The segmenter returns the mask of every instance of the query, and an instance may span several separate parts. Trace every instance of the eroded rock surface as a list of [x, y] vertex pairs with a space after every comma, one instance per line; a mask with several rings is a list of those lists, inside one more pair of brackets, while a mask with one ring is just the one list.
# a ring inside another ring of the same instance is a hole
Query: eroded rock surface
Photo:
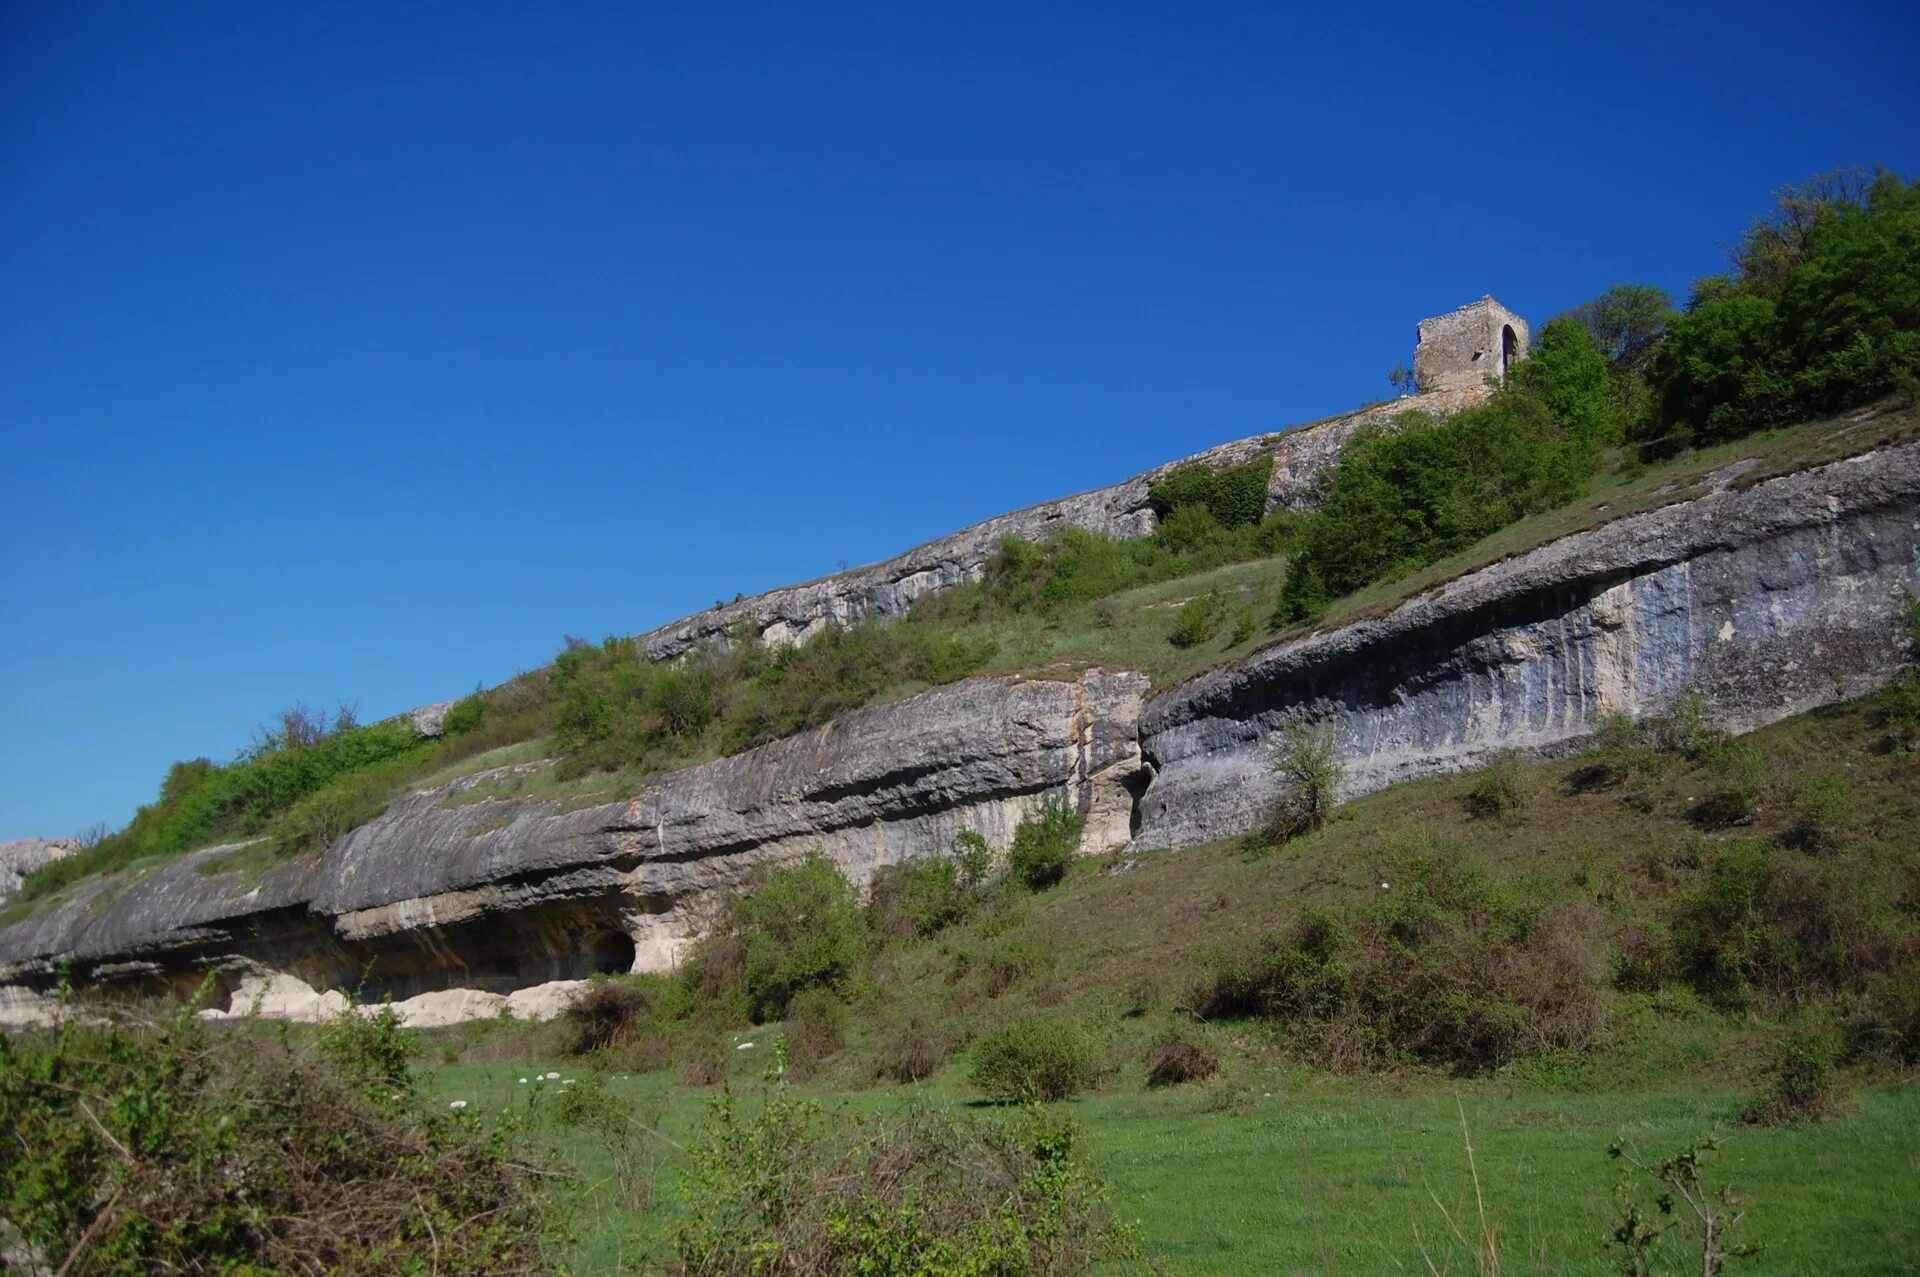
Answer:
[[1719, 721], [1739, 731], [1863, 693], [1890, 678], [1905, 657], [1896, 615], [1899, 588], [1920, 588], [1920, 444], [1884, 451], [1618, 520], [1450, 582], [1382, 616], [1273, 647], [1156, 697], [1143, 719], [1143, 752], [1155, 775], [1139, 813], [1141, 849], [1185, 846], [1253, 829], [1276, 793], [1264, 757], [1265, 742], [1281, 725], [1300, 719], [1332, 726], [1348, 761], [1348, 793], [1367, 792], [1410, 777], [1475, 766], [1499, 748], [1551, 749], [1585, 737], [1610, 713], [1658, 713], [1682, 693], [1699, 692]]
[[804, 642], [829, 624], [902, 615], [917, 597], [979, 579], [1002, 541], [1009, 537], [1046, 541], [1068, 527], [1125, 538], [1151, 534], [1157, 522], [1149, 500], [1150, 484], [1177, 466], [1198, 463], [1215, 469], [1245, 464], [1270, 455], [1275, 460], [1268, 492], [1268, 509], [1306, 509], [1314, 477], [1337, 459], [1341, 447], [1359, 428], [1383, 424], [1406, 410], [1447, 414], [1485, 400], [1490, 391], [1475, 386], [1400, 399], [1283, 432], [1239, 440], [1154, 469], [1119, 484], [993, 518], [918, 547], [896, 558], [805, 584], [782, 588], [693, 614], [640, 636], [643, 649], [654, 659], [671, 658], [704, 643], [726, 644], [735, 626], [744, 623], [760, 640], [777, 646]]
[[82, 847], [78, 840], [69, 838], [51, 839], [28, 838], [0, 843], [0, 903], [4, 901], [15, 892], [26, 875], [52, 862], [77, 852]]
[[[184, 991], [216, 972], [215, 1010], [243, 1015], [252, 1005], [297, 1019], [323, 1015], [342, 989], [399, 999], [410, 1018], [422, 1023], [497, 1011], [505, 998], [601, 970], [664, 969], [698, 925], [698, 901], [712, 889], [736, 886], [759, 865], [793, 861], [818, 848], [861, 884], [882, 867], [945, 849], [963, 828], [1005, 847], [1021, 817], [1054, 796], [1088, 814], [1085, 850], [1108, 850], [1128, 842], [1134, 794], [1144, 787], [1136, 734], [1148, 682], [1138, 674], [1093, 671], [1074, 681], [973, 679], [843, 716], [830, 724], [727, 758], [656, 778], [632, 798], [568, 811], [563, 804], [486, 796], [487, 774], [407, 796], [318, 857], [258, 875], [226, 867], [241, 848], [214, 848], [169, 862], [137, 882], [88, 883], [45, 911], [0, 931], [0, 979], [45, 987], [59, 964], [71, 962], [80, 978]], [[556, 991], [522, 999], [529, 1012], [551, 1013]]]

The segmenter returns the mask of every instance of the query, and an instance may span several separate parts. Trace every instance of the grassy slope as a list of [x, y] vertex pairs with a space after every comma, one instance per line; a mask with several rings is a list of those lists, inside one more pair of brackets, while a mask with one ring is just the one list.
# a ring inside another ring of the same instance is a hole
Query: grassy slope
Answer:
[[[1449, 1233], [1435, 1197], [1471, 1236], [1472, 1192], [1455, 1098], [1464, 1107], [1506, 1272], [1613, 1272], [1600, 1246], [1614, 1209], [1608, 1144], [1621, 1136], [1660, 1156], [1713, 1129], [1732, 1133], [1719, 1164], [1754, 1204], [1749, 1234], [1769, 1251], [1737, 1272], [1784, 1273], [1898, 1272], [1888, 1258], [1920, 1253], [1920, 1092], [1856, 1073], [1852, 1112], [1824, 1125], [1774, 1130], [1739, 1126], [1736, 1114], [1756, 1087], [1769, 1046], [1793, 1023], [1706, 1008], [1686, 989], [1612, 997], [1605, 1037], [1594, 1048], [1523, 1059], [1494, 1074], [1464, 1079], [1422, 1067], [1344, 1078], [1303, 1066], [1261, 1025], [1224, 1023], [1205, 1030], [1224, 1063], [1220, 1079], [1164, 1092], [1145, 1089], [1141, 1054], [1214, 949], [1286, 923], [1304, 903], [1365, 900], [1409, 845], [1439, 846], [1545, 903], [1585, 902], [1621, 924], [1657, 912], [1691, 881], [1669, 854], [1724, 835], [1701, 832], [1688, 815], [1714, 784], [1706, 769], [1677, 759], [1645, 786], [1579, 793], [1569, 784], [1577, 759], [1529, 764], [1521, 813], [1503, 821], [1468, 816], [1469, 775], [1407, 783], [1351, 804], [1326, 832], [1262, 857], [1227, 844], [1145, 858], [1122, 876], [1088, 861], [1059, 889], [931, 940], [886, 951], [857, 985], [850, 1044], [812, 1084], [826, 1099], [865, 1108], [910, 1102], [969, 1103], [963, 1050], [924, 1088], [872, 1087], [872, 1047], [888, 1025], [915, 1011], [967, 1038], [1031, 1009], [1076, 1017], [1101, 1040], [1112, 1070], [1100, 1094], [1071, 1103], [1124, 1214], [1139, 1219], [1168, 1273], [1319, 1271], [1322, 1239], [1335, 1272], [1422, 1270], [1421, 1238], [1443, 1271]], [[1850, 840], [1876, 846], [1909, 872], [1920, 865], [1920, 790], [1912, 762], [1884, 752], [1868, 713], [1844, 708], [1805, 716], [1749, 738], [1764, 753], [1769, 798], [1747, 835], [1781, 832], [1795, 819], [1797, 787], [1814, 772], [1837, 770], [1852, 788]], [[587, 1066], [554, 1056], [555, 1031], [470, 1026], [442, 1040], [457, 1063], [438, 1074], [446, 1095], [502, 1103], [533, 1064], [576, 1072]], [[660, 1257], [674, 1214], [672, 1157], [666, 1158], [658, 1213], [599, 1215], [580, 1240], [587, 1271], [605, 1271], [616, 1252]], [[681, 1140], [697, 1119], [702, 1095], [660, 1076], [622, 1077], [612, 1085], [663, 1104], [665, 1134]], [[1034, 973], [992, 997], [982, 976], [997, 952], [1037, 955]], [[735, 1085], [754, 1085], [779, 1029], [741, 1031], [758, 1048], [732, 1054]], [[1455, 1246], [1456, 1270], [1472, 1271], [1471, 1255]]]
[[[1285, 570], [1284, 555], [1227, 566], [1126, 591], [1052, 614], [999, 617], [959, 627], [964, 634], [994, 638], [998, 648], [984, 673], [1042, 677], [1073, 677], [1090, 667], [1125, 668], [1146, 672], [1162, 688], [1219, 665], [1234, 662], [1275, 641], [1265, 626]], [[1603, 474], [1581, 501], [1522, 520], [1468, 549], [1406, 577], [1376, 585], [1336, 602], [1317, 627], [1383, 613], [1424, 589], [1575, 532], [1665, 504], [1696, 498], [1711, 490], [1706, 477], [1740, 460], [1755, 462], [1736, 482], [1748, 484], [1880, 447], [1920, 440], [1920, 409], [1908, 407], [1856, 422], [1858, 414], [1764, 433], [1655, 464]], [[1250, 608], [1261, 623], [1253, 636], [1235, 644], [1227, 632], [1213, 642], [1182, 649], [1168, 642], [1180, 605], [1211, 590], [1218, 590], [1231, 604]], [[629, 774], [601, 774], [562, 783], [544, 776], [487, 785], [468, 797], [556, 798], [583, 803], [608, 800], [637, 792], [645, 778]], [[533, 755], [498, 751], [471, 760], [434, 779], [434, 783]], [[881, 700], [899, 699], [927, 689], [922, 683], [893, 687]]]
[[[957, 628], [973, 636], [990, 635], [998, 648], [984, 672], [1067, 678], [1094, 666], [1143, 670], [1162, 688], [1217, 665], [1229, 663], [1275, 641], [1264, 625], [1285, 570], [1283, 556], [1224, 567], [1123, 592], [1050, 615], [998, 617]], [[1737, 481], [1746, 484], [1884, 446], [1920, 439], [1920, 406], [1871, 410], [1754, 435], [1651, 465], [1620, 469], [1596, 479], [1588, 497], [1516, 523], [1462, 552], [1402, 579], [1377, 584], [1336, 602], [1317, 627], [1384, 612], [1423, 589], [1566, 535], [1633, 513], [1698, 496], [1709, 490], [1704, 478], [1740, 460], [1754, 463]], [[516, 777], [469, 791], [452, 802], [511, 796], [584, 805], [632, 795], [645, 783], [642, 774], [613, 771], [563, 781], [548, 772]], [[1216, 589], [1234, 605], [1249, 609], [1261, 623], [1253, 635], [1235, 644], [1229, 632], [1208, 643], [1180, 649], [1167, 641], [1182, 602]], [[405, 783], [406, 788], [426, 787], [551, 752], [537, 738], [476, 754]], [[0, 906], [0, 926], [32, 913], [67, 894], [64, 890], [31, 899], [18, 897]], [[256, 872], [280, 857], [255, 848], [222, 863], [235, 872]], [[168, 857], [118, 872], [123, 890]], [[893, 701], [926, 689], [918, 683], [891, 687], [877, 699]], [[687, 754], [686, 764], [712, 756], [710, 748]]]

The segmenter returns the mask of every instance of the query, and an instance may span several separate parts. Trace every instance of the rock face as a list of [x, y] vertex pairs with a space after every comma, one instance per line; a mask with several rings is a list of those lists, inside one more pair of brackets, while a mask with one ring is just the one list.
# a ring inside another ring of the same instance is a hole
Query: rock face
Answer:
[[1140, 849], [1184, 846], [1252, 829], [1275, 794], [1262, 751], [1269, 735], [1288, 721], [1305, 720], [1333, 727], [1348, 763], [1348, 790], [1358, 794], [1418, 775], [1475, 766], [1500, 747], [1551, 749], [1588, 735], [1605, 715], [1657, 713], [1683, 692], [1698, 692], [1721, 723], [1741, 731], [1862, 693], [1890, 678], [1904, 658], [1895, 615], [1899, 588], [1920, 588], [1920, 445], [1913, 444], [1625, 518], [1469, 575], [1415, 598], [1386, 616], [1276, 646], [1155, 698], [1142, 721], [1142, 748], [1154, 776], [1140, 810]]
[[1384, 615], [1274, 646], [1149, 699], [1143, 675], [1095, 670], [1070, 681], [976, 678], [859, 712], [751, 751], [652, 779], [631, 798], [584, 807], [500, 796], [496, 782], [541, 764], [524, 764], [407, 796], [314, 859], [248, 873], [241, 866], [261, 849], [213, 848], [169, 861], [134, 881], [86, 882], [44, 911], [0, 929], [0, 1022], [39, 1018], [62, 963], [79, 979], [181, 990], [214, 980], [213, 1014], [323, 1015], [355, 987], [423, 1024], [498, 1013], [553, 1015], [577, 981], [597, 971], [665, 968], [698, 929], [711, 894], [817, 849], [863, 884], [882, 867], [943, 850], [965, 828], [1004, 848], [1022, 817], [1055, 797], [1086, 815], [1083, 851], [1182, 847], [1253, 828], [1272, 795], [1262, 744], [1279, 725], [1302, 719], [1332, 726], [1349, 764], [1349, 792], [1479, 763], [1494, 748], [1560, 749], [1588, 735], [1605, 715], [1657, 713], [1682, 692], [1698, 691], [1720, 722], [1741, 730], [1862, 692], [1890, 677], [1904, 656], [1895, 617], [1898, 589], [1920, 587], [1920, 445], [1906, 445], [1743, 488], [1735, 467], [1714, 475], [1711, 494], [1578, 534], [1432, 589]]
[[0, 843], [0, 903], [4, 901], [15, 892], [26, 875], [54, 861], [77, 852], [81, 846], [77, 840], [69, 838], [47, 840], [30, 838]]
[[[1135, 795], [1144, 787], [1136, 727], [1148, 687], [1142, 675], [1093, 671], [1072, 682], [973, 679], [842, 717], [818, 729], [653, 780], [631, 799], [569, 811], [557, 804], [479, 796], [487, 774], [407, 797], [312, 861], [251, 875], [221, 868], [235, 848], [213, 848], [169, 862], [131, 887], [90, 884], [56, 906], [0, 931], [0, 981], [44, 989], [60, 963], [72, 963], [77, 977], [184, 990], [215, 972], [217, 1009], [242, 1014], [255, 1003], [300, 1019], [325, 1012], [343, 988], [408, 1000], [421, 1023], [488, 1011], [510, 995], [603, 970], [662, 969], [698, 926], [703, 895], [739, 883], [759, 865], [795, 861], [817, 848], [860, 883], [882, 867], [944, 849], [962, 828], [1005, 846], [1020, 818], [1051, 797], [1086, 813], [1085, 850], [1115, 849], [1130, 840]], [[551, 1014], [551, 997], [525, 1003]]]
[[1409, 409], [1445, 414], [1484, 400], [1489, 392], [1478, 384], [1394, 401], [1285, 432], [1236, 441], [1144, 473], [1126, 482], [990, 519], [886, 561], [805, 584], [783, 588], [697, 613], [640, 636], [643, 649], [655, 660], [671, 658], [704, 643], [727, 644], [735, 626], [745, 624], [761, 641], [774, 645], [803, 643], [828, 624], [902, 615], [917, 597], [980, 579], [1001, 542], [1008, 537], [1045, 541], [1068, 527], [1123, 538], [1147, 535], [1157, 524], [1148, 496], [1151, 483], [1178, 465], [1199, 464], [1216, 469], [1245, 464], [1270, 455], [1274, 460], [1267, 510], [1306, 508], [1314, 477], [1337, 458], [1342, 445], [1362, 426], [1382, 424]]

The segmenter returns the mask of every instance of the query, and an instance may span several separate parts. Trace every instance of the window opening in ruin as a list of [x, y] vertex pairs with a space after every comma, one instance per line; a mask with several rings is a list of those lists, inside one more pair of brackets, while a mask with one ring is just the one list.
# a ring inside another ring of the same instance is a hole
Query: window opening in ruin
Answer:
[[1511, 325], [1503, 325], [1501, 340], [1500, 374], [1502, 378], [1506, 376], [1517, 354], [1517, 337]]

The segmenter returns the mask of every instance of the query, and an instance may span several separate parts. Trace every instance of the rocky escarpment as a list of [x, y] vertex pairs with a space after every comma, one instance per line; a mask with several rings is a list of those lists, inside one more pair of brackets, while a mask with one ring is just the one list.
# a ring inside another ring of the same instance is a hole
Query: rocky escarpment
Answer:
[[555, 990], [596, 970], [664, 967], [700, 925], [703, 903], [755, 870], [820, 849], [860, 883], [881, 867], [946, 847], [959, 829], [975, 829], [1003, 848], [1021, 817], [1052, 795], [1087, 814], [1086, 851], [1182, 847], [1253, 828], [1273, 794], [1262, 747], [1274, 729], [1296, 719], [1331, 725], [1349, 762], [1350, 792], [1480, 763], [1493, 748], [1560, 749], [1589, 735], [1605, 715], [1657, 713], [1682, 692], [1699, 692], [1719, 720], [1741, 730], [1863, 692], [1892, 675], [1904, 656], [1895, 615], [1898, 589], [1920, 587], [1920, 445], [1907, 445], [1619, 519], [1438, 586], [1385, 614], [1282, 643], [1149, 699], [1142, 675], [1094, 671], [1073, 680], [973, 679], [851, 715], [752, 751], [652, 779], [631, 797], [582, 807], [512, 796], [513, 768], [408, 796], [313, 860], [246, 872], [257, 846], [199, 851], [142, 876], [84, 883], [40, 913], [0, 930], [0, 1015], [26, 1015], [66, 963], [84, 980], [185, 987], [213, 973], [223, 1005], [309, 1015], [348, 988], [395, 996], [415, 1022], [553, 1007]]
[[261, 994], [285, 1002], [288, 990], [361, 990], [406, 999], [454, 988], [495, 995], [604, 970], [662, 969], [697, 926], [702, 895], [740, 883], [755, 867], [821, 851], [863, 883], [880, 867], [945, 848], [960, 829], [973, 829], [1004, 846], [1020, 818], [1049, 797], [1061, 797], [1086, 814], [1088, 849], [1124, 846], [1141, 787], [1136, 724], [1148, 686], [1141, 675], [1095, 672], [1072, 682], [974, 679], [842, 717], [822, 727], [741, 754], [656, 778], [629, 799], [570, 810], [560, 803], [487, 796], [491, 773], [406, 797], [311, 861], [275, 868], [257, 877], [235, 868], [235, 848], [210, 849], [169, 863], [136, 883], [93, 882], [43, 913], [0, 930], [0, 980], [27, 990], [49, 986], [59, 965], [70, 964], [81, 979], [182, 988], [215, 973], [224, 1001], [239, 1012]]
[[1641, 514], [1554, 543], [1426, 592], [1387, 615], [1273, 647], [1155, 698], [1142, 721], [1142, 749], [1155, 774], [1140, 811], [1140, 849], [1184, 846], [1253, 829], [1275, 794], [1263, 751], [1270, 734], [1292, 720], [1326, 724], [1337, 734], [1353, 794], [1419, 775], [1474, 766], [1500, 747], [1550, 749], [1581, 739], [1609, 714], [1658, 712], [1683, 692], [1700, 693], [1718, 720], [1740, 731], [1864, 692], [1890, 678], [1905, 657], [1896, 617], [1901, 588], [1920, 588], [1920, 446], [1911, 444]]
[[0, 843], [0, 903], [4, 901], [15, 892], [26, 875], [54, 861], [77, 852], [81, 845], [78, 840], [69, 838], [51, 839], [28, 838]]
[[998, 516], [879, 563], [801, 585], [783, 588], [696, 613], [641, 635], [642, 647], [652, 659], [668, 659], [704, 643], [727, 644], [736, 626], [745, 625], [761, 641], [776, 645], [804, 642], [826, 625], [902, 615], [917, 597], [980, 579], [1001, 541], [1010, 537], [1044, 541], [1068, 527], [1123, 538], [1147, 535], [1157, 526], [1149, 494], [1150, 484], [1179, 465], [1199, 464], [1216, 469], [1246, 464], [1271, 455], [1274, 463], [1268, 491], [1268, 510], [1306, 508], [1315, 476], [1336, 460], [1343, 445], [1363, 426], [1383, 424], [1402, 411], [1451, 413], [1487, 398], [1485, 389], [1455, 389], [1401, 399], [1284, 432], [1240, 440], [1146, 472], [1119, 484]]

